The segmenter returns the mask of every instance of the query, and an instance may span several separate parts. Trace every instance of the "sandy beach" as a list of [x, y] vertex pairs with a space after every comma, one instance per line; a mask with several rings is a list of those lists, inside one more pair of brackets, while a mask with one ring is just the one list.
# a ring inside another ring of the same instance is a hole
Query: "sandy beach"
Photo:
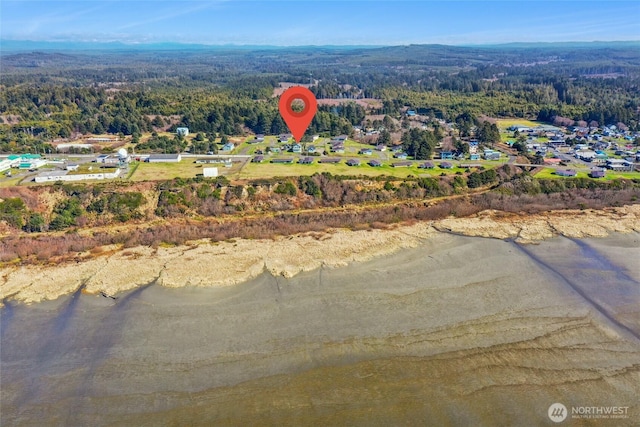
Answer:
[[[314, 263], [289, 264], [285, 261], [308, 251], [269, 253], [281, 264], [267, 264], [277, 275], [256, 266], [256, 277], [234, 286], [179, 286], [182, 282], [167, 272], [165, 282], [118, 293], [116, 299], [80, 292], [35, 304], [24, 304], [9, 300], [1, 310], [2, 425], [274, 425], [551, 425], [546, 410], [557, 401], [567, 406], [627, 406], [627, 418], [612, 420], [569, 419], [565, 425], [637, 425], [640, 415], [637, 397], [640, 393], [640, 275], [637, 270], [638, 232], [583, 239], [558, 237], [533, 245], [437, 232], [425, 223], [389, 231], [363, 232], [364, 236], [389, 235], [393, 242], [414, 246], [362, 261], [372, 248], [387, 248], [372, 237], [341, 266], [325, 264], [307, 272], [301, 269]], [[235, 250], [246, 250], [257, 259], [259, 253], [255, 242], [231, 242], [215, 246], [198, 246], [191, 251]], [[176, 248], [162, 252], [168, 270], [192, 256], [190, 250], [181, 256]], [[329, 248], [311, 237], [304, 244], [321, 251]], [[345, 256], [346, 247], [333, 242], [331, 254]], [[285, 239], [271, 243], [271, 248], [287, 248]], [[208, 261], [196, 272], [215, 271]], [[122, 274], [122, 281], [135, 265], [132, 261]], [[152, 265], [147, 274], [158, 274]]]
[[439, 231], [464, 235], [514, 240], [523, 243], [535, 243], [558, 235], [575, 238], [603, 237], [613, 232], [627, 233], [640, 231], [640, 204], [598, 211], [588, 210], [568, 210], [536, 215], [519, 215], [486, 210], [471, 218], [449, 218], [437, 221], [395, 226], [387, 230], [377, 229], [354, 231], [338, 229], [325, 232], [275, 238], [271, 240], [250, 240], [238, 239], [222, 242], [197, 241], [185, 246], [152, 248], [138, 247], [121, 250], [109, 248], [109, 255], [98, 256], [83, 262], [54, 265], [7, 266], [0, 269], [0, 301], [16, 300], [28, 303], [54, 299], [74, 292], [82, 287], [84, 292], [95, 294], [103, 292], [111, 296], [152, 282], [167, 287], [202, 286], [212, 287], [236, 285], [256, 277], [265, 271], [275, 276], [290, 278], [302, 272], [315, 270], [321, 267], [336, 267], [378, 258], [408, 248], [414, 248], [437, 235]]

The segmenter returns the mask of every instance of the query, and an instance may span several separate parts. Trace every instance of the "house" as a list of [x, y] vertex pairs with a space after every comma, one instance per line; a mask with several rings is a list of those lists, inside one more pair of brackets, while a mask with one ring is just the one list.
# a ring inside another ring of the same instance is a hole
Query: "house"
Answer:
[[606, 174], [606, 173], [604, 169], [594, 169], [590, 171], [589, 175], [593, 178], [604, 178]]
[[416, 116], [416, 111], [414, 110], [407, 110], [406, 114], [408, 117], [412, 117]]
[[224, 144], [222, 148], [221, 147], [221, 151], [231, 151], [235, 148], [235, 144], [231, 142], [227, 142], [229, 143]]
[[469, 156], [469, 160], [478, 160], [480, 159], [480, 155], [477, 153], [471, 153]]
[[292, 134], [288, 133], [286, 134], [280, 134], [278, 138], [279, 142], [285, 142], [289, 141], [292, 137]]
[[563, 159], [557, 158], [544, 158], [543, 161], [544, 164], [559, 164], [562, 160]]
[[185, 137], [189, 135], [189, 129], [186, 127], [180, 127], [176, 128], [176, 134], [180, 137]]
[[333, 140], [338, 141], [344, 143], [348, 138], [348, 136], [346, 135], [341, 135], [334, 138], [333, 139]]
[[372, 155], [373, 151], [371, 149], [367, 148], [362, 148], [364, 149], [359, 150], [359, 154], [364, 155]]
[[65, 168], [68, 171], [75, 171], [79, 169], [79, 164], [75, 163], [68, 163]]
[[387, 150], [387, 146], [384, 144], [379, 144], [376, 146], [376, 150], [382, 152], [386, 151]]
[[307, 152], [310, 153], [316, 153], [316, 147], [313, 145], [309, 145], [307, 148]]
[[181, 154], [177, 153], [179, 154], [151, 154], [145, 161], [150, 163], [171, 162], [180, 162], [181, 160]]
[[382, 166], [382, 162], [378, 160], [374, 159], [373, 159], [369, 161], [368, 164], [373, 167], [380, 167]]
[[339, 143], [338, 144], [332, 145], [331, 150], [332, 152], [339, 153], [344, 153], [345, 149], [344, 145]]
[[484, 150], [484, 156], [485, 160], [499, 160], [500, 158], [500, 152], [494, 151], [495, 150], [490, 150], [486, 149], [488, 150]]
[[296, 143], [291, 146], [291, 151], [294, 153], [301, 153], [302, 151], [302, 146], [300, 144]]
[[530, 127], [518, 124], [515, 124], [510, 126], [506, 129], [512, 132], [516, 132], [516, 131], [520, 133], [528, 132], [532, 131]]
[[271, 160], [271, 163], [280, 164], [293, 164], [294, 160], [293, 158], [276, 158]]
[[633, 171], [633, 163], [626, 160], [620, 159], [608, 159], [606, 162], [606, 167], [611, 170], [618, 171]]
[[431, 162], [425, 162], [418, 165], [418, 168], [425, 169], [432, 169], [436, 166], [433, 165], [435, 164]]
[[413, 162], [409, 161], [404, 161], [402, 162], [393, 162], [391, 166], [395, 168], [398, 167], [411, 167], [413, 164]]
[[449, 162], [443, 162], [440, 164], [440, 168], [445, 169], [449, 169], [453, 168], [453, 164]]
[[254, 142], [257, 143], [264, 142], [265, 138], [265, 135], [261, 134], [256, 134], [254, 138]]
[[360, 164], [360, 160], [358, 159], [350, 159], [345, 163], [349, 166], [359, 166]]
[[114, 165], [119, 164], [120, 160], [117, 156], [109, 155], [101, 155], [95, 160], [99, 163], [102, 163], [106, 165]]
[[111, 155], [106, 154], [102, 154], [98, 156], [93, 160], [93, 162], [100, 163], [105, 163], [105, 160]]
[[596, 155], [595, 151], [589, 150], [580, 150], [575, 152], [575, 157], [581, 160], [589, 162], [593, 161], [593, 160], [596, 156]]
[[264, 156], [262, 155], [257, 155], [252, 158], [252, 162], [255, 163], [260, 163], [264, 160]]
[[317, 161], [320, 163], [335, 164], [340, 163], [342, 159], [340, 158], [324, 158]]
[[393, 157], [395, 158], [402, 159], [406, 159], [408, 158], [408, 154], [404, 152], [398, 152], [400, 153], [395, 153]]
[[556, 147], [558, 147], [566, 145], [564, 138], [560, 138], [556, 136], [557, 137], [554, 137], [547, 142], [547, 144]]
[[300, 164], [312, 164], [314, 160], [313, 157], [303, 157], [297, 162]]
[[561, 169], [560, 169], [555, 172], [556, 176], [557, 175], [565, 177], [575, 177], [577, 173], [576, 171], [572, 169], [567, 169], [565, 170]]
[[453, 152], [448, 151], [444, 151], [440, 153], [440, 159], [453, 159]]

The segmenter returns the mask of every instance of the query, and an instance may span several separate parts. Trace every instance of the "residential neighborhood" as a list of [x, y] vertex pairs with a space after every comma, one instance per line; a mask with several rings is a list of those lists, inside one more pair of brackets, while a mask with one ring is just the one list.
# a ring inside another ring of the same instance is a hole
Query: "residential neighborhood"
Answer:
[[[251, 135], [247, 137], [234, 137], [218, 147], [219, 154], [192, 154], [189, 149], [182, 153], [141, 153], [131, 154], [122, 148], [117, 154], [69, 154], [45, 155], [25, 153], [0, 156], [0, 181], [15, 182], [16, 177], [22, 177], [20, 184], [109, 179], [136, 179], [135, 172], [138, 168], [145, 169], [145, 164], [181, 164], [186, 177], [199, 174], [204, 175], [201, 164], [218, 164], [224, 167], [219, 173], [238, 178], [242, 177], [244, 168], [252, 168], [248, 176], [259, 177], [261, 164], [286, 165], [317, 165], [301, 173], [326, 170], [327, 165], [343, 164], [351, 167], [375, 169], [377, 174], [400, 168], [419, 174], [464, 170], [495, 167], [505, 163], [520, 164], [529, 163], [533, 166], [543, 166], [551, 176], [566, 177], [583, 176], [596, 179], [605, 178], [608, 174], [637, 173], [640, 162], [640, 152], [634, 142], [640, 139], [640, 134], [619, 130], [614, 126], [599, 128], [562, 127], [538, 124], [534, 127], [516, 124], [500, 127], [501, 142], [482, 145], [476, 138], [462, 138], [463, 150], [451, 150], [439, 143], [427, 163], [412, 158], [403, 150], [401, 141], [392, 141], [391, 145], [363, 142], [344, 134], [328, 137], [314, 135], [313, 144], [293, 142], [291, 134], [269, 135]], [[529, 161], [522, 161], [525, 157], [513, 149], [518, 140], [523, 142]], [[175, 134], [181, 137], [194, 137], [187, 127], [176, 128]], [[91, 137], [86, 139], [96, 144], [114, 143], [109, 138]], [[444, 122], [443, 126], [455, 135], [456, 124]], [[264, 177], [277, 174], [278, 170], [264, 167]], [[162, 168], [156, 171], [159, 179], [164, 176]], [[84, 167], [89, 163], [97, 163], [95, 167]], [[60, 149], [68, 149], [67, 145], [59, 144]], [[291, 157], [277, 157], [285, 152]]]

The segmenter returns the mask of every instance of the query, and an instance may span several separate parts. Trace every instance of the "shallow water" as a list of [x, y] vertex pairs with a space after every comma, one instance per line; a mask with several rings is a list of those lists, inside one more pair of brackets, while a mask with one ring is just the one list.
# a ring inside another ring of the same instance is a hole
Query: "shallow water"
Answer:
[[248, 283], [226, 288], [192, 288], [170, 289], [152, 285], [119, 295], [117, 299], [78, 294], [28, 306], [10, 303], [1, 309], [1, 425], [281, 425], [334, 424], [343, 425], [539, 425], [548, 424], [547, 407], [558, 400], [568, 405], [630, 405], [630, 418], [616, 421], [618, 425], [635, 425], [640, 419], [640, 340], [640, 275], [637, 270], [638, 234], [576, 241], [562, 238], [524, 247], [508, 242], [443, 234], [426, 241], [423, 246], [380, 259], [337, 269], [322, 269], [286, 279], [265, 274]]

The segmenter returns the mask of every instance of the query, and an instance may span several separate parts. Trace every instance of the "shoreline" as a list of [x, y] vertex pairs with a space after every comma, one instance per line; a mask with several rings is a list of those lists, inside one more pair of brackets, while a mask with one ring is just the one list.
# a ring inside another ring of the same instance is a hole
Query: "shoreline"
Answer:
[[274, 276], [290, 277], [323, 267], [334, 268], [371, 260], [405, 249], [417, 247], [427, 240], [445, 233], [484, 238], [511, 239], [519, 243], [534, 243], [558, 236], [574, 238], [605, 237], [612, 233], [627, 233], [640, 232], [640, 204], [599, 210], [564, 210], [531, 215], [515, 214], [496, 211], [484, 211], [467, 218], [448, 218], [440, 220], [392, 226], [387, 229], [351, 230], [338, 229], [258, 240], [236, 239], [213, 243], [208, 240], [200, 240], [181, 246], [154, 249], [149, 247], [137, 247], [114, 250], [107, 254], [86, 261], [50, 266], [35, 265], [3, 267], [0, 271], [0, 301], [13, 300], [25, 303], [31, 303], [54, 299], [81, 290], [87, 293], [112, 295], [152, 283], [171, 288], [190, 286], [220, 287], [236, 285], [250, 280], [267, 271]]

